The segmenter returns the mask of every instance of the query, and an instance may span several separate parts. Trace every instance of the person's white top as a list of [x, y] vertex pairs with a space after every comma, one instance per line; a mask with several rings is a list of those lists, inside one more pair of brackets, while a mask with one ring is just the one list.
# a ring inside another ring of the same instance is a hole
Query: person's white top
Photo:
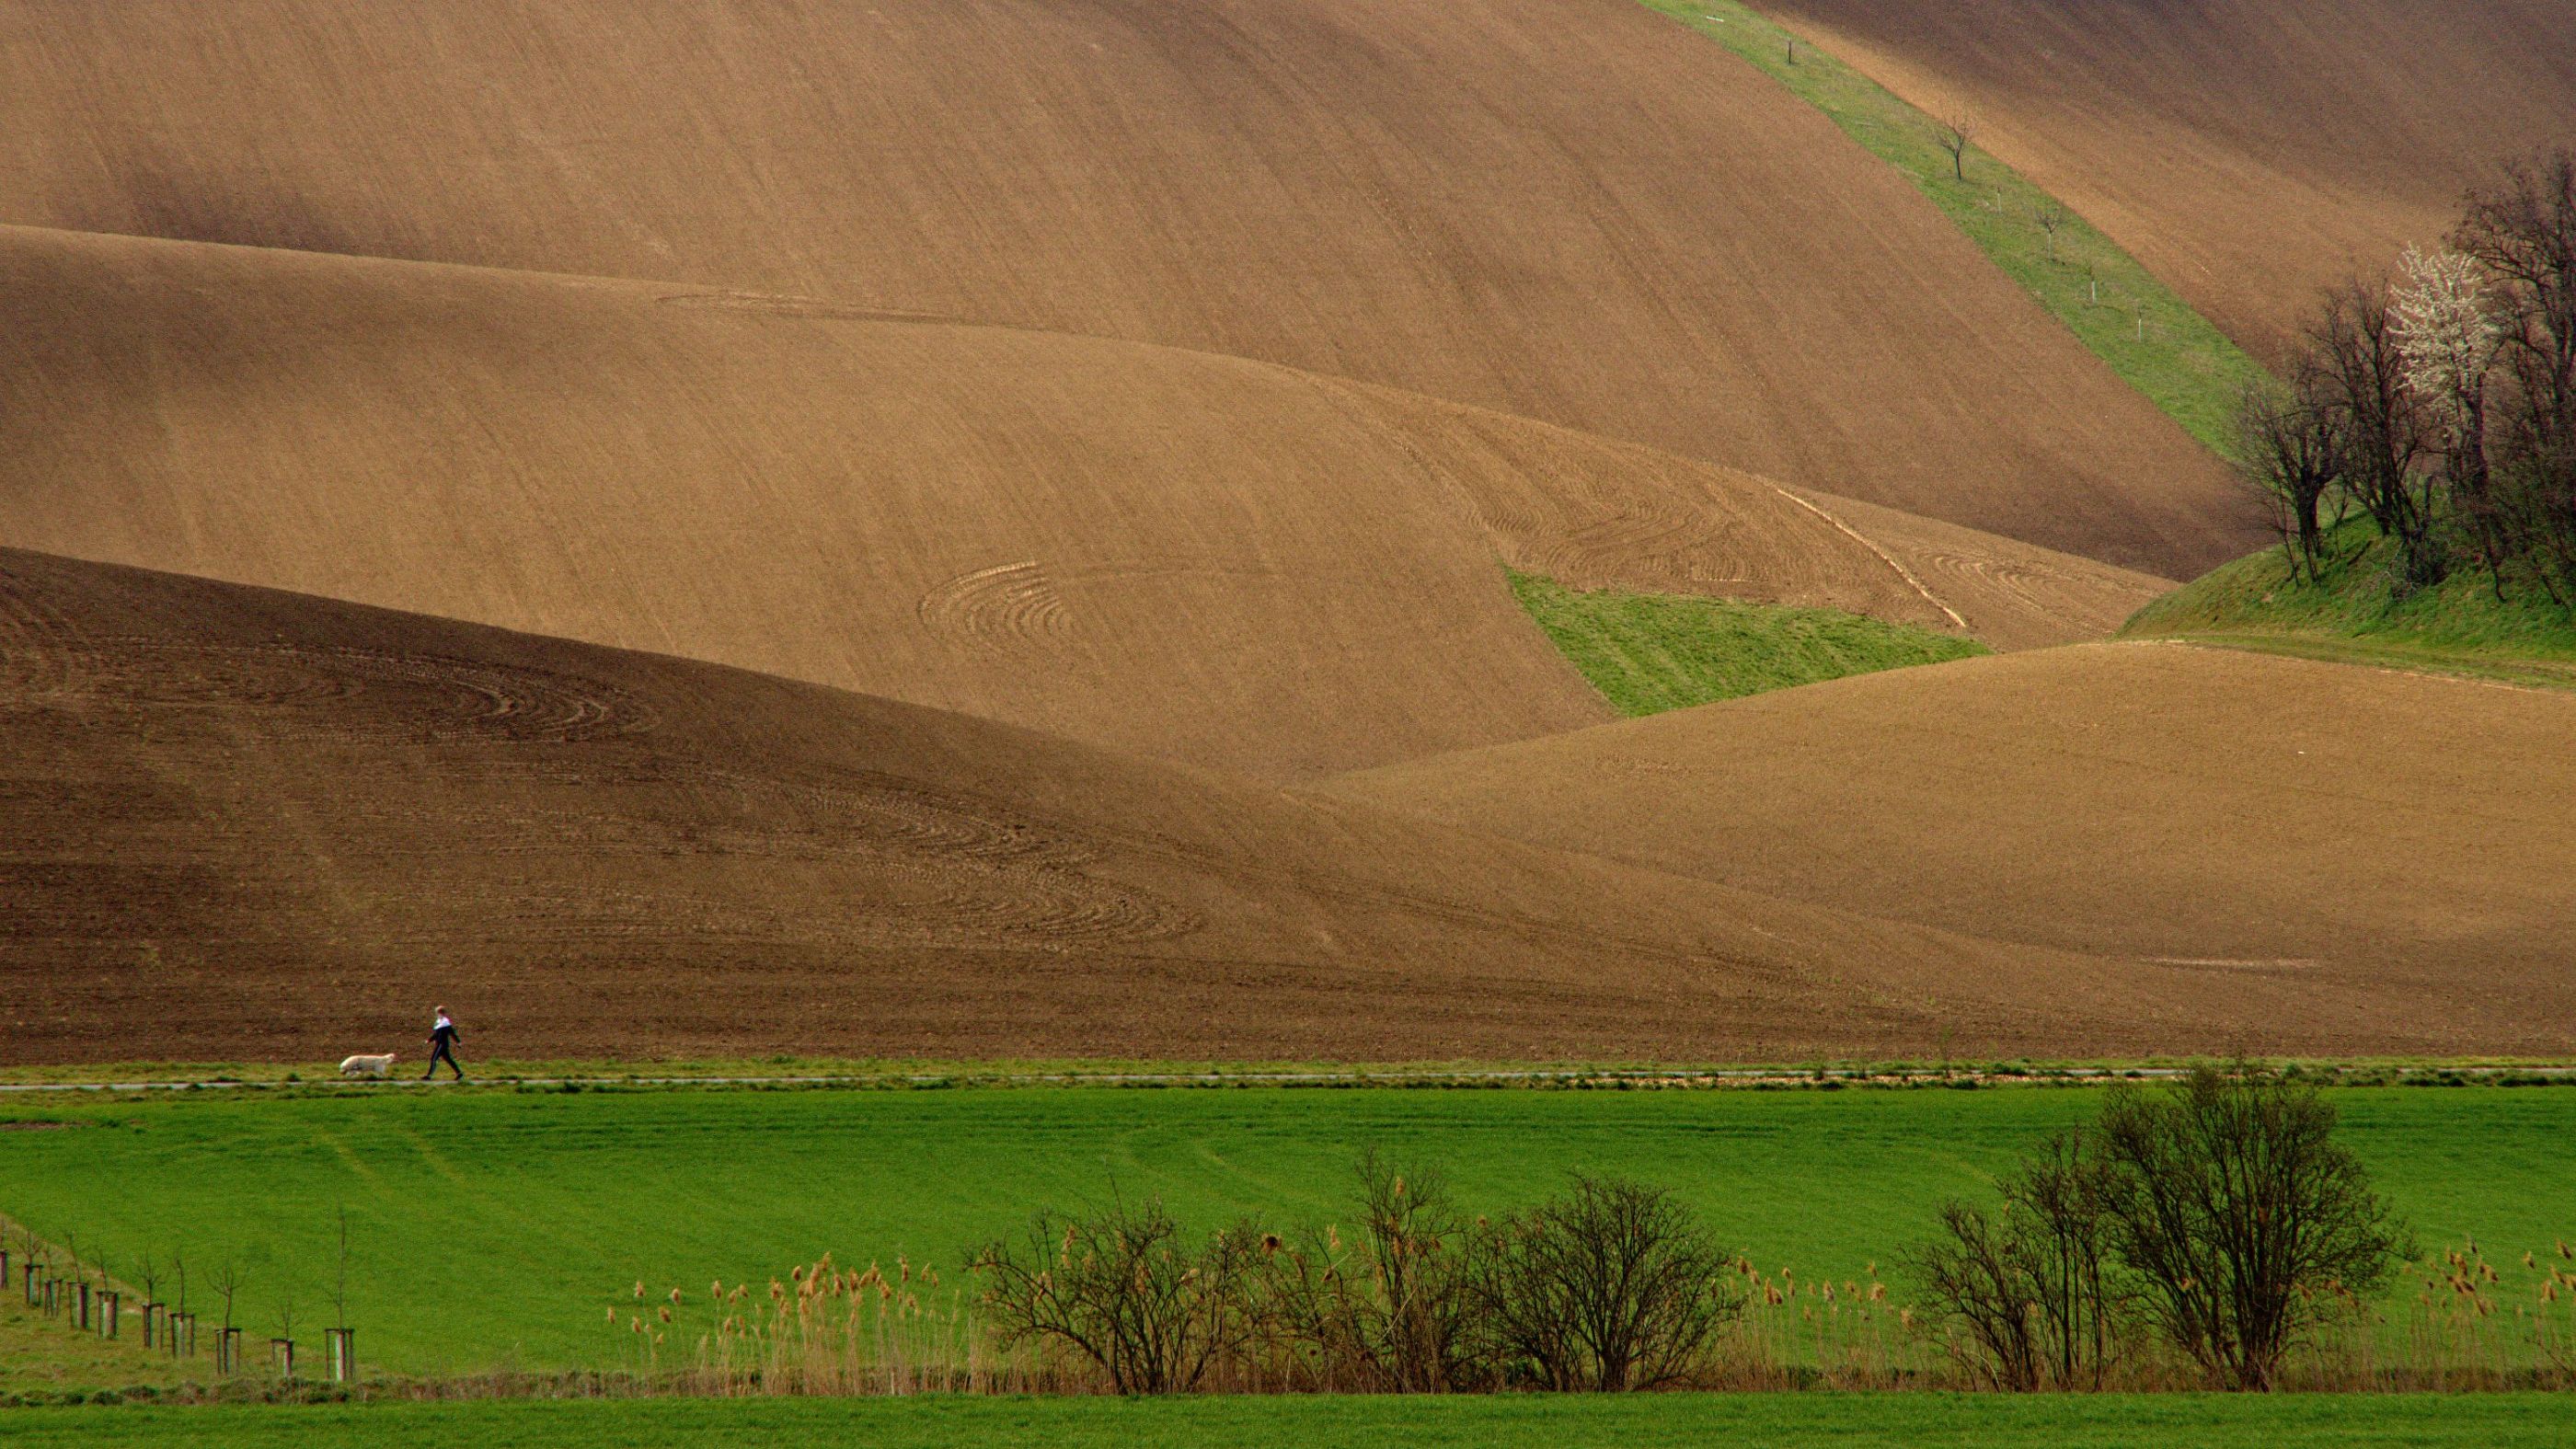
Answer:
[[442, 1013], [435, 1017], [433, 1025], [433, 1031], [451, 1026], [450, 1018]]

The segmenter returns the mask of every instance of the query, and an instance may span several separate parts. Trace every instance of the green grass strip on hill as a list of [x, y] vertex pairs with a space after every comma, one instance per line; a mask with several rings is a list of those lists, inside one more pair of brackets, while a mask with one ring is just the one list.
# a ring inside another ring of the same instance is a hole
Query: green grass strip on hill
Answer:
[[2484, 569], [2462, 569], [2440, 585], [2399, 596], [2392, 548], [2367, 519], [2354, 519], [2333, 530], [2328, 539], [2329, 563], [2315, 582], [2294, 579], [2282, 549], [2268, 549], [2232, 562], [2149, 604], [2123, 626], [2122, 637], [2171, 637], [2318, 659], [2449, 674], [2516, 684], [2576, 689], [2576, 619], [2532, 587], [2510, 588], [2501, 600]]
[[1510, 571], [1512, 592], [1555, 645], [1614, 707], [1632, 717], [1862, 673], [1986, 654], [1986, 646], [1972, 640], [1827, 609], [1754, 604], [1722, 599], [1570, 589], [1545, 577]]
[[2059, 203], [2064, 220], [2053, 240], [2037, 218], [2055, 199], [1988, 154], [1970, 147], [1964, 182], [1955, 177], [1952, 160], [1936, 143], [1933, 119], [1799, 36], [1794, 66], [1787, 61], [1791, 33], [1738, 0], [1640, 0], [1649, 7], [1716, 40], [1822, 111], [1864, 148], [1900, 170], [1998, 265], [2116, 372], [2203, 443], [2224, 456], [2233, 451], [2228, 427], [2239, 391], [2262, 367], [2114, 243]]
[[1394, 1443], [1428, 1449], [1659, 1449], [1738, 1443], [1787, 1449], [2141, 1449], [2320, 1449], [2366, 1443], [2438, 1449], [2541, 1449], [2566, 1443], [2569, 1409], [2564, 1395], [1990, 1395], [1715, 1394], [998, 1399], [939, 1396], [852, 1400], [630, 1400], [404, 1403], [356, 1406], [184, 1408], [89, 1407], [12, 1411], [7, 1429], [13, 1449], [427, 1449], [480, 1444], [529, 1449], [635, 1449], [682, 1444], [713, 1449], [790, 1449], [863, 1444], [885, 1449], [1372, 1449]]

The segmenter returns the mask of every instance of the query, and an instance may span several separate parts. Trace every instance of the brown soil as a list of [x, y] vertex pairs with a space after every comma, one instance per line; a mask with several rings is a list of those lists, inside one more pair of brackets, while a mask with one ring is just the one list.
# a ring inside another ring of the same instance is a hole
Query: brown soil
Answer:
[[2576, 940], [2567, 933], [2568, 873], [2576, 858], [2576, 696], [2179, 645], [2102, 643], [1864, 676], [1347, 778], [1334, 793], [1524, 840], [1891, 919], [2202, 972], [2213, 998], [2261, 986], [2384, 993], [2390, 1029], [2444, 1028], [2493, 1042], [2576, 1043]]
[[1934, 115], [1965, 106], [1982, 120], [1978, 143], [2068, 203], [2249, 348], [2276, 358], [2325, 285], [2355, 270], [2385, 270], [2407, 242], [2434, 244], [2454, 222], [2462, 189], [2501, 158], [2550, 142], [2576, 140], [2576, 29], [2564, 0], [2180, 0], [2072, 5], [2063, 0], [1991, 0], [1973, 5], [1856, 0], [1753, 0], [1761, 8]]
[[[1256, 358], [1534, 417], [2156, 572], [2186, 577], [2260, 542], [2215, 462], [2030, 302], [1908, 184], [1755, 69], [1626, 0], [1190, 0], [1075, 0], [1035, 7], [1012, 0], [640, 7], [618, 0], [349, 6], [337, 0], [20, 5], [0, 20], [0, 125], [20, 141], [0, 178], [0, 222], [705, 285], [728, 295], [683, 303], [750, 323], [901, 312], [1102, 335]], [[577, 369], [583, 354], [558, 347], [524, 362]]]
[[2541, 1026], [2506, 1031], [2478, 1011], [2402, 1011], [2374, 983], [2113, 962], [1874, 922], [1099, 751], [984, 721], [747, 673], [198, 580], [0, 550], [0, 878], [13, 924], [0, 952], [12, 1060], [319, 1059], [406, 1042], [425, 1002], [456, 1005], [478, 1052], [521, 1058], [788, 1050], [832, 1054], [1365, 1058], [1800, 1058], [1817, 1054], [2190, 1051], [2240, 1043], [2345, 1051], [2536, 1040]]
[[1949, 612], [1999, 648], [2101, 635], [2165, 587], [2164, 580], [1819, 495], [1811, 509], [1764, 480], [1456, 405], [1207, 354], [1027, 331], [739, 307], [727, 295], [450, 267], [0, 228], [0, 329], [17, 348], [0, 377], [0, 415], [43, 421], [0, 433], [0, 537], [30, 547], [710, 660], [997, 718], [1097, 743], [1283, 779], [1579, 728], [1611, 715], [1512, 602], [1495, 556], [1584, 585], [1711, 593], [1836, 607], [1945, 628]]

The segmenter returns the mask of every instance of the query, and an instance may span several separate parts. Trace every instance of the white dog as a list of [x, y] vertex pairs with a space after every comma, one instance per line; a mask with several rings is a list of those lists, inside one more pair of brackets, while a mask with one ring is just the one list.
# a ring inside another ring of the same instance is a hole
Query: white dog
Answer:
[[360, 1077], [387, 1078], [396, 1054], [388, 1053], [379, 1055], [352, 1055], [344, 1059], [340, 1066], [341, 1073], [346, 1077]]

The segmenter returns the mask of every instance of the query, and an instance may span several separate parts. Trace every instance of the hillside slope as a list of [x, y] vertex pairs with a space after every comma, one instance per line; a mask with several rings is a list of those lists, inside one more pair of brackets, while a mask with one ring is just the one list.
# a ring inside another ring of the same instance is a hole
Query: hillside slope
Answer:
[[1911, 187], [1766, 78], [1626, 0], [1213, 0], [1177, 6], [1122, 0], [947, 0], [638, 7], [608, 0], [352, 7], [323, 0], [30, 6], [0, 14], [0, 123], [26, 142], [0, 182], [0, 222], [676, 282], [1136, 340], [1263, 359], [1553, 421], [2165, 574], [2186, 577], [2260, 542], [2213, 461], [2028, 300]]
[[2576, 617], [2524, 579], [2500, 590], [2487, 570], [2463, 566], [2433, 587], [2399, 588], [2405, 574], [2397, 551], [2367, 519], [2355, 518], [2327, 530], [2316, 573], [2293, 573], [2284, 549], [2268, 549], [2222, 567], [2153, 601], [2123, 625], [2123, 635], [2142, 638], [2182, 638], [2319, 658], [2337, 658], [2517, 683], [2576, 688]]
[[1307, 775], [1569, 729], [1611, 716], [1513, 602], [1496, 557], [1570, 581], [1819, 605], [1987, 635], [2001, 647], [2102, 634], [2165, 586], [2159, 580], [1554, 429], [1238, 359], [1015, 329], [885, 320], [831, 305], [494, 271], [0, 228], [0, 328], [17, 350], [1, 381], [0, 533], [13, 544], [720, 662], [995, 717], [1091, 741], [1274, 777]]
[[468, 1010], [479, 1052], [512, 1057], [794, 1051], [855, 1055], [1427, 1058], [1786, 1057], [1960, 1049], [2078, 1053], [2204, 1046], [2253, 1025], [2277, 1040], [2350, 1045], [2427, 1037], [2401, 1016], [2335, 995], [2208, 998], [2191, 975], [1887, 926], [1091, 749], [1003, 725], [681, 660], [613, 651], [289, 594], [0, 550], [0, 1011], [12, 1061], [335, 1058], [356, 1044], [404, 1040], [433, 1001]]
[[2084, 645], [1862, 676], [1344, 779], [1334, 792], [1494, 833], [1768, 893], [1998, 938], [2185, 965], [2228, 993], [2263, 984], [2321, 990], [2370, 983], [2425, 1014], [2486, 1022], [2497, 1037], [2576, 1045], [2576, 943], [2566, 931], [2567, 883], [2575, 870], [2576, 696], [2227, 651], [2143, 643]]
[[1936, 116], [1966, 109], [1980, 120], [1977, 143], [2053, 193], [2140, 259], [2246, 347], [2276, 358], [2324, 286], [2357, 268], [2379, 271], [2410, 241], [2431, 244], [2450, 228], [2462, 189], [2500, 158], [2542, 143], [2576, 141], [2576, 29], [2562, 0], [2301, 0], [2147, 0], [2143, 3], [2069, 5], [2060, 0], [1990, 0], [1973, 6], [1890, 3], [1886, 0], [1753, 0], [1754, 4]]

